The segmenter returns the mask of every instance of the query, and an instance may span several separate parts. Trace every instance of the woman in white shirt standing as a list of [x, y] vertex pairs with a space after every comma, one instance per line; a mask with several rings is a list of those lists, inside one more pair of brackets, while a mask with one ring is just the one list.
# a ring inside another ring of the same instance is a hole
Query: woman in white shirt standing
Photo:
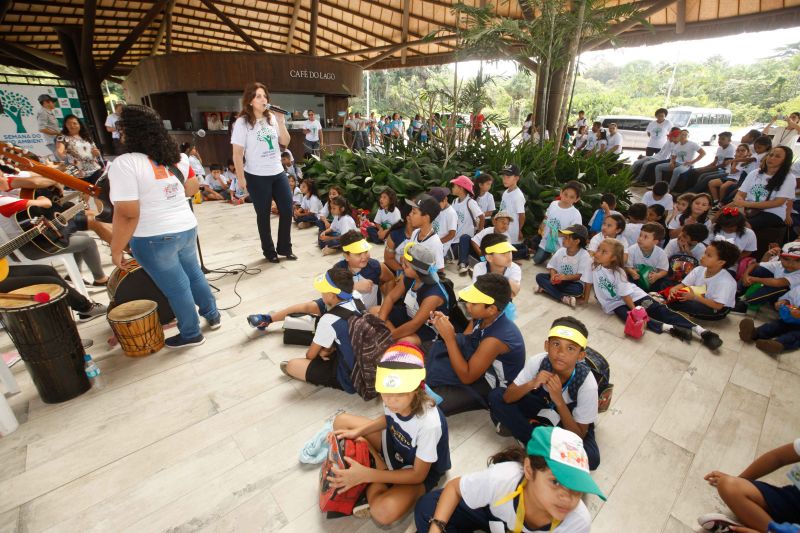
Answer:
[[[263, 255], [269, 262], [277, 263], [279, 254], [291, 260], [298, 259], [292, 252], [291, 230], [293, 203], [287, 175], [281, 162], [281, 145], [288, 146], [290, 137], [282, 114], [274, 114], [268, 109], [269, 97], [267, 87], [257, 81], [246, 86], [242, 99], [242, 109], [233, 127], [231, 141], [239, 186], [248, 190], [257, 215], [257, 223]], [[273, 197], [279, 213], [277, 252], [271, 235], [270, 214]]]
[[180, 154], [177, 143], [166, 132], [160, 116], [148, 106], [132, 105], [124, 107], [119, 122], [122, 142], [128, 153], [117, 157], [109, 169], [110, 197], [114, 204], [113, 235], [111, 244], [112, 262], [123, 270], [129, 265], [129, 261], [123, 259], [123, 251], [129, 245], [134, 258], [164, 294], [177, 318], [179, 334], [165, 340], [167, 348], [179, 348], [202, 344], [205, 340], [200, 330], [198, 311], [207, 321], [211, 330], [221, 327], [220, 315], [207, 281], [201, 269], [197, 253], [197, 222], [186, 199], [198, 191], [199, 185], [191, 169], [187, 156]]
[[787, 203], [791, 203], [795, 196], [796, 183], [789, 175], [789, 170], [792, 164], [793, 154], [792, 150], [783, 146], [775, 146], [761, 162], [760, 168], [749, 173], [740, 187], [733, 202], [734, 206], [746, 209], [747, 220], [754, 232], [766, 228], [778, 228], [791, 223], [791, 208], [787, 209]]

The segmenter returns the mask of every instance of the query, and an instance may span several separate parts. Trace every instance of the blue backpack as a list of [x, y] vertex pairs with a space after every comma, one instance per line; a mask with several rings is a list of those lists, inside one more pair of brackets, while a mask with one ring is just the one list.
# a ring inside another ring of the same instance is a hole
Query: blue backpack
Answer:
[[[587, 346], [584, 360], [578, 362], [575, 368], [575, 376], [569, 383], [567, 389], [572, 399], [577, 399], [578, 391], [584, 382], [590, 371], [594, 376], [598, 386], [598, 412], [604, 412], [609, 408], [613, 392], [613, 384], [610, 383], [610, 366], [607, 360], [598, 352]], [[540, 364], [539, 370], [554, 371], [548, 357], [545, 357]]]

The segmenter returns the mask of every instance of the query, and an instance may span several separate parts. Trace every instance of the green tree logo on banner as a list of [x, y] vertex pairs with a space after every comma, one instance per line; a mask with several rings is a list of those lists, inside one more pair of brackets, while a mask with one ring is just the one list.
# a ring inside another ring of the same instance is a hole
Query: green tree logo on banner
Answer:
[[10, 117], [14, 122], [18, 133], [27, 133], [23, 123], [23, 117], [33, 115], [33, 107], [27, 97], [19, 93], [0, 89], [0, 103], [2, 107], [2, 113]]

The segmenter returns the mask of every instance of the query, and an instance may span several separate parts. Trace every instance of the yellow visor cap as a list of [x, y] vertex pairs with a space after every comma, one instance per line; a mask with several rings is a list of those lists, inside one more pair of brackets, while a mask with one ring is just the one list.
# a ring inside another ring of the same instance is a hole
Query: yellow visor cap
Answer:
[[379, 393], [407, 393], [416, 391], [425, 378], [426, 372], [424, 368], [388, 368], [379, 364], [376, 368], [376, 375], [375, 390]]
[[494, 254], [498, 254], [517, 251], [517, 250], [509, 241], [504, 241], [491, 246], [490, 246], [485, 249], [485, 255]]
[[458, 292], [458, 297], [466, 302], [475, 304], [479, 303], [483, 304], [490, 305], [495, 303], [495, 299], [481, 292], [474, 284]]
[[330, 293], [338, 295], [342, 292], [339, 288], [334, 286], [329, 280], [327, 274], [319, 274], [314, 280], [313, 285], [315, 289], [322, 294], [326, 293]]
[[353, 253], [357, 253], [355, 254], [366, 252], [371, 249], [370, 243], [363, 239], [358, 241], [351, 243], [347, 245], [342, 248], [344, 252]]
[[554, 326], [549, 332], [548, 337], [557, 337], [572, 341], [579, 345], [580, 347], [585, 349], [587, 345], [587, 340], [585, 336], [576, 329], [565, 326]]

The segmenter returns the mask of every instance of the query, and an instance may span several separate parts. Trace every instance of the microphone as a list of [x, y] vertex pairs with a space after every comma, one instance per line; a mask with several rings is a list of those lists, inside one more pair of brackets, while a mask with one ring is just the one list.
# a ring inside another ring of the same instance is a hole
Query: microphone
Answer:
[[274, 112], [282, 114], [287, 116], [292, 114], [291, 113], [277, 106], [267, 103], [266, 108]]

